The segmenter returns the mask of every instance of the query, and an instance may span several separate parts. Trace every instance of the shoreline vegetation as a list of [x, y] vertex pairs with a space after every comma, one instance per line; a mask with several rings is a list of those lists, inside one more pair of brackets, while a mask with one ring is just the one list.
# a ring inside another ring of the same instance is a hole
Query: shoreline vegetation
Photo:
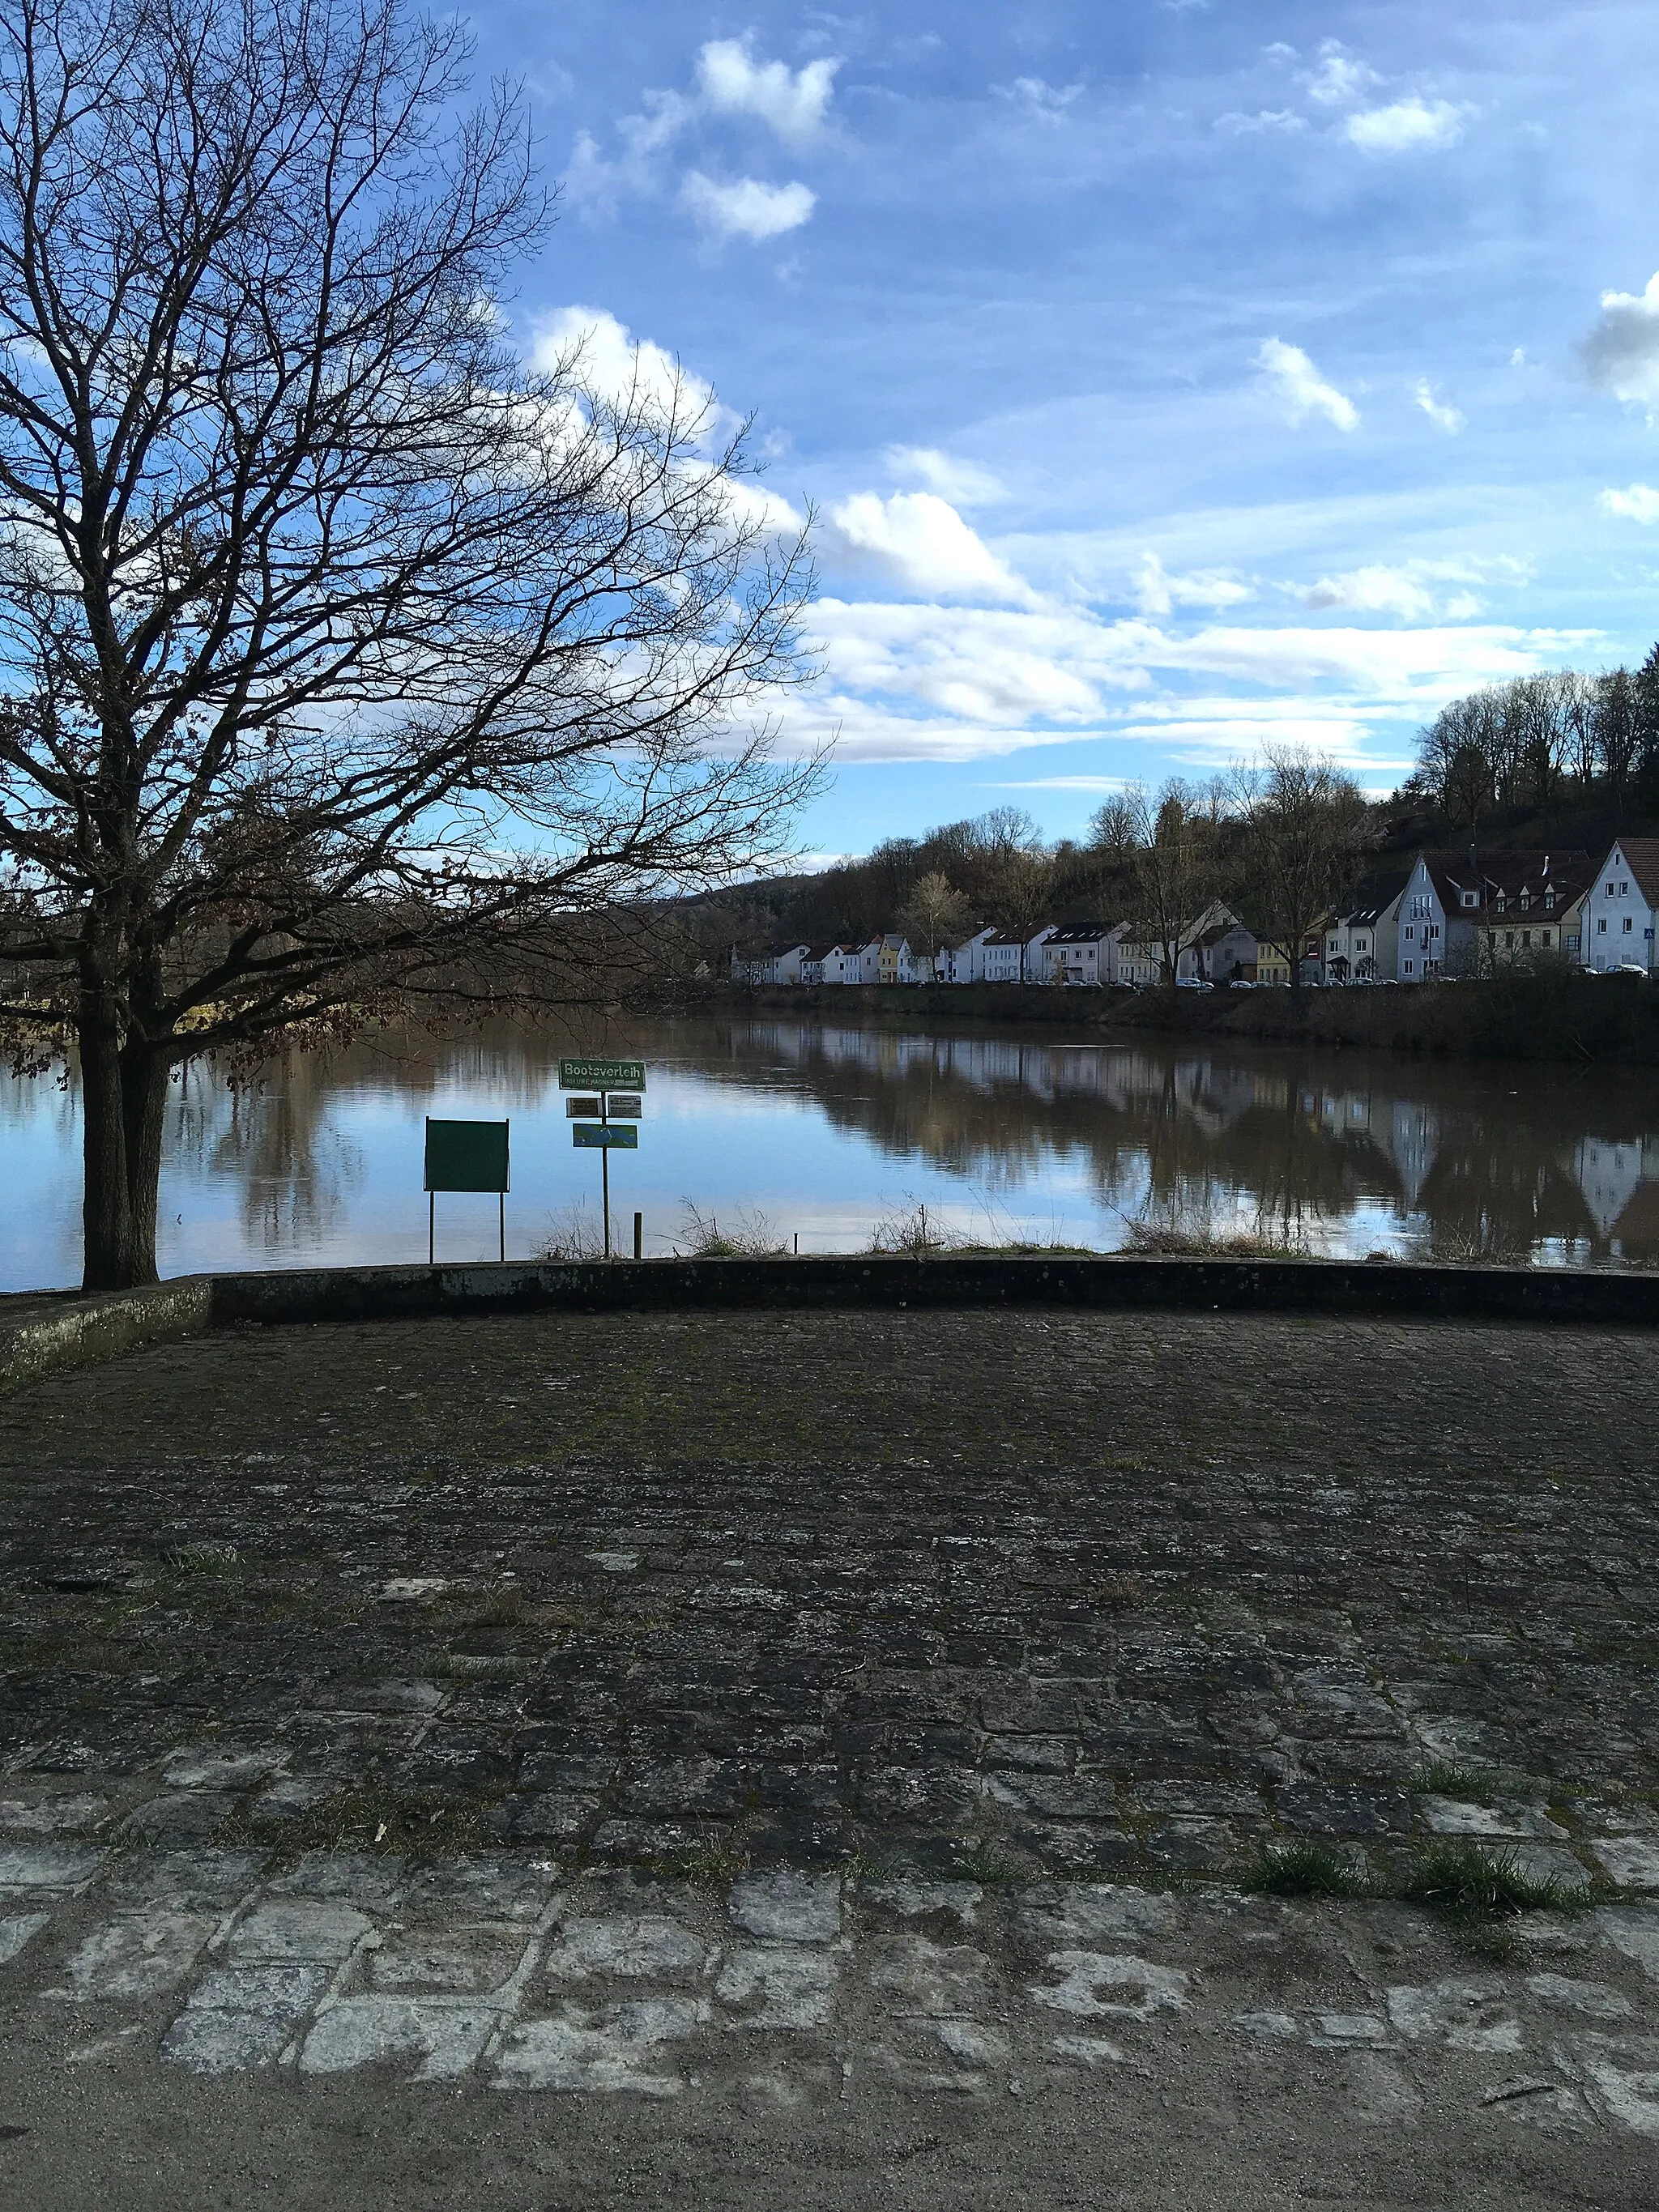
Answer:
[[1659, 990], [1641, 978], [1540, 971], [1413, 986], [1198, 992], [1005, 985], [755, 987], [715, 984], [681, 1002], [678, 1011], [714, 1014], [783, 1015], [870, 1027], [1037, 1023], [1112, 1038], [1142, 1032], [1244, 1043], [1282, 1043], [1391, 1051], [1419, 1056], [1516, 1060], [1604, 1066], [1659, 1066]]

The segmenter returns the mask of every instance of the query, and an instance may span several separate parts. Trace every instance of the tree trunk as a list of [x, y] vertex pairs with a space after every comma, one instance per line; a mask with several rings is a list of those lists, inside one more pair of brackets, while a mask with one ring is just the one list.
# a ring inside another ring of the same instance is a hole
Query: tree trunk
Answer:
[[157, 1280], [155, 1249], [159, 1172], [169, 1069], [167, 1055], [135, 1039], [122, 1044], [115, 1020], [100, 1008], [83, 1011], [78, 1029], [82, 1094], [84, 1170], [82, 1288], [88, 1292], [137, 1287]]

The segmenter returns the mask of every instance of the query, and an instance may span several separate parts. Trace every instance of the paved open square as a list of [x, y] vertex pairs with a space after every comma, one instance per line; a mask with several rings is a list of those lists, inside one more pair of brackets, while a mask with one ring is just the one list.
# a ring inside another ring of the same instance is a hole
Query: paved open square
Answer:
[[[0, 1406], [4, 1526], [0, 2008], [10, 2086], [0, 2153], [33, 2204], [84, 2203], [94, 2172], [125, 2203], [240, 2204], [251, 2174], [291, 2204], [449, 2203], [462, 2189], [536, 2212], [565, 2203], [1216, 2204], [1650, 2203], [1659, 2134], [1659, 1722], [1654, 1699], [1656, 1361], [1643, 1334], [1235, 1316], [836, 1313], [515, 1317], [225, 1332], [38, 1385]], [[1411, 1893], [1425, 1855], [1473, 1841], [1536, 1885], [1544, 1909], [1494, 1928], [1454, 1923]], [[1263, 1895], [1263, 1863], [1312, 1843], [1367, 1896]]]

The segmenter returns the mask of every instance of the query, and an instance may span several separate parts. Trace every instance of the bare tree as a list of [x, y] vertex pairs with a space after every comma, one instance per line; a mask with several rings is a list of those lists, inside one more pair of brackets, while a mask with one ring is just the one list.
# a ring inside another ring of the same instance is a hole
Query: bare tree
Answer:
[[953, 887], [944, 872], [935, 870], [921, 876], [912, 887], [909, 896], [897, 919], [913, 948], [925, 952], [931, 962], [943, 944], [957, 942], [966, 931], [969, 911], [965, 896]]
[[1354, 884], [1362, 862], [1366, 803], [1353, 780], [1328, 763], [1288, 748], [1267, 746], [1262, 768], [1236, 770], [1233, 785], [1237, 841], [1238, 904], [1243, 917], [1261, 939], [1281, 951], [1288, 964], [1293, 989], [1298, 988], [1305, 945]]
[[1217, 855], [1214, 826], [1183, 782], [1172, 779], [1153, 799], [1139, 783], [1127, 787], [1123, 797], [1129, 809], [1135, 841], [1130, 877], [1133, 936], [1158, 950], [1162, 981], [1172, 987], [1178, 976], [1181, 956], [1195, 941], [1204, 914], [1215, 895]]
[[94, 1288], [154, 1279], [156, 1181], [169, 1075], [192, 1054], [252, 1049], [441, 991], [495, 999], [595, 934], [595, 920], [659, 890], [691, 887], [776, 857], [811, 769], [774, 764], [755, 704], [801, 671], [794, 623], [810, 582], [799, 537], [782, 538], [706, 394], [678, 377], [599, 391], [575, 349], [530, 374], [507, 339], [501, 288], [547, 221], [514, 98], [503, 89], [463, 112], [467, 52], [454, 17], [416, 22], [390, 0], [14, 0], [0, 30], [0, 951], [25, 981], [0, 1006], [23, 1062], [60, 1039], [77, 1045], [85, 1124], [85, 1284]]

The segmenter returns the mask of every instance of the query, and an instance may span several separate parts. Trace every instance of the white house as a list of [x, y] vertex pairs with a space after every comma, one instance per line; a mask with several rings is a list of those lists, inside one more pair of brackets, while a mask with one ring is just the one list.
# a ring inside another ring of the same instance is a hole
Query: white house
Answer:
[[1651, 972], [1655, 965], [1656, 926], [1659, 926], [1659, 839], [1628, 839], [1617, 842], [1589, 885], [1584, 899], [1580, 955], [1582, 964], [1594, 971], [1607, 971], [1629, 963]]
[[939, 981], [951, 983], [977, 983], [985, 980], [984, 947], [997, 933], [994, 927], [988, 926], [979, 930], [959, 945], [941, 947], [934, 957], [935, 976]]
[[810, 957], [811, 948], [804, 943], [764, 946], [751, 953], [743, 953], [734, 949], [732, 958], [732, 981], [750, 984], [799, 984], [802, 981], [802, 965]]
[[863, 981], [862, 948], [838, 944], [828, 947], [823, 954], [821, 980], [824, 984], [856, 985]]
[[1055, 933], [1054, 925], [1047, 925], [1029, 939], [995, 930], [986, 939], [982, 947], [983, 978], [988, 982], [1017, 983], [1040, 979], [1042, 972], [1042, 947]]
[[1121, 923], [1110, 928], [1093, 923], [1054, 929], [1040, 947], [1041, 975], [1031, 979], [1070, 985], [1108, 984], [1116, 981], [1118, 945], [1127, 926]]
[[1364, 881], [1325, 922], [1322, 956], [1322, 980], [1329, 985], [1395, 977], [1400, 908], [1405, 887], [1397, 873]]

